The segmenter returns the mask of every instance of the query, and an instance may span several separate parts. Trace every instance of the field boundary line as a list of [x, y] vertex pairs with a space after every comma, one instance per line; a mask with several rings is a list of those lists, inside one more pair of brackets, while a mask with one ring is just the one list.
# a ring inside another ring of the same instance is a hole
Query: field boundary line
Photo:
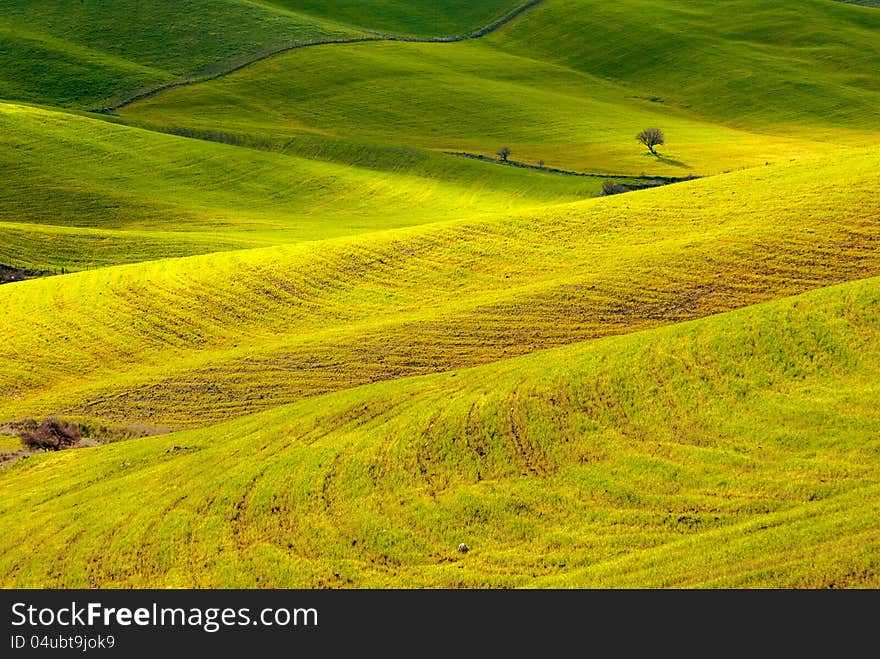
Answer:
[[488, 156], [466, 152], [448, 151], [440, 151], [440, 153], [451, 156], [470, 159], [492, 164], [536, 171], [549, 174], [602, 179], [618, 179], [623, 178], [632, 180], [657, 181], [667, 184], [694, 180], [702, 177], [697, 175], [690, 175], [679, 177], [623, 174], [580, 172], [541, 165], [530, 164], [525, 162], [510, 160], [502, 160]]
[[149, 98], [169, 90], [211, 81], [243, 69], [251, 65], [298, 49], [326, 45], [351, 44], [370, 42], [452, 43], [481, 38], [501, 28], [528, 10], [540, 4], [544, 0], [530, 0], [516, 7], [500, 18], [491, 23], [465, 35], [441, 37], [421, 37], [385, 34], [371, 31], [361, 31], [369, 36], [319, 40], [286, 46], [272, 50], [259, 52], [248, 56], [241, 60], [232, 62], [216, 71], [200, 74], [198, 72], [177, 80], [139, 91], [119, 102], [104, 105], [88, 110], [93, 113], [110, 114], [135, 102]]

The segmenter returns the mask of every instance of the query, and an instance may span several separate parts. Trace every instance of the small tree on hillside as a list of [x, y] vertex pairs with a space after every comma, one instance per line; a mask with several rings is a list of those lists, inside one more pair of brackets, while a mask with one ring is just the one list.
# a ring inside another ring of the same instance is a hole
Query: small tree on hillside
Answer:
[[56, 451], [72, 447], [77, 444], [82, 437], [80, 428], [71, 422], [51, 416], [42, 421], [38, 426], [35, 422], [30, 423], [28, 427], [20, 433], [21, 440], [28, 449], [39, 449]]
[[496, 154], [502, 162], [507, 162], [508, 158], [511, 153], [511, 149], [505, 145], [497, 151]]
[[658, 155], [655, 150], [655, 146], [664, 145], [665, 141], [663, 133], [659, 128], [648, 128], [641, 131], [636, 137], [638, 141], [649, 148], [650, 152], [654, 155]]

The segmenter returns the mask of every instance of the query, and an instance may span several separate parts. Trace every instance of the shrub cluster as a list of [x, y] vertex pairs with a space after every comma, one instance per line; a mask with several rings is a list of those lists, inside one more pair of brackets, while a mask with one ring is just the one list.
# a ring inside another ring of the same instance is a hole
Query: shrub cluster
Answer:
[[39, 449], [57, 451], [75, 446], [81, 439], [82, 435], [80, 427], [70, 422], [54, 417], [48, 417], [38, 424], [34, 421], [26, 428], [21, 431], [20, 436], [23, 443], [27, 448], [34, 450]]
[[630, 191], [630, 188], [622, 184], [609, 180], [603, 181], [602, 190], [602, 195], [606, 196], [624, 193]]

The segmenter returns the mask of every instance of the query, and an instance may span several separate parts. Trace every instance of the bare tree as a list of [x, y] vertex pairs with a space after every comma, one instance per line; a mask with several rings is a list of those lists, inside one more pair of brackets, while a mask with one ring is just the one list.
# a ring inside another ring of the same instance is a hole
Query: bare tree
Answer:
[[496, 154], [502, 162], [507, 162], [508, 158], [511, 153], [511, 149], [505, 145], [497, 151]]
[[27, 428], [20, 433], [21, 440], [28, 449], [39, 449], [56, 451], [72, 447], [77, 444], [82, 437], [80, 428], [71, 422], [50, 416], [37, 425], [35, 421], [30, 420]]
[[654, 147], [656, 146], [665, 144], [663, 132], [657, 128], [648, 128], [641, 131], [636, 137], [638, 141], [649, 148], [650, 152], [654, 155], [658, 155]]

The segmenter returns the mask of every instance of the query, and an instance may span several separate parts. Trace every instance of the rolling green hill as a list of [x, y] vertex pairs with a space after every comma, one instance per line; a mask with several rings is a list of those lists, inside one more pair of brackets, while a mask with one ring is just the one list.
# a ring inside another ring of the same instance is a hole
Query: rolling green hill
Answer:
[[545, 0], [521, 20], [487, 38], [487, 42], [510, 53], [550, 61], [662, 98], [665, 104], [686, 108], [707, 119], [713, 118], [735, 126], [789, 126], [795, 135], [809, 136], [828, 127], [849, 126], [861, 129], [872, 126], [880, 95], [880, 87], [873, 72], [880, 68], [880, 53], [873, 44], [880, 26], [880, 13], [826, 0], [789, 1], [768, 3], [757, 0], [731, 0], [711, 3], [698, 0], [629, 0], [610, 3], [597, 0]]
[[482, 0], [478, 2], [467, 0], [450, 0], [440, 3], [429, 0], [323, 0], [269, 0], [269, 4], [285, 8], [295, 12], [319, 17], [386, 34], [436, 37], [465, 35], [502, 17], [517, 7], [527, 4], [524, 0]]
[[[172, 90], [120, 110], [125, 118], [168, 130], [190, 129], [248, 135], [293, 147], [306, 134], [491, 155], [502, 145], [511, 147], [514, 158], [573, 170], [622, 174], [708, 174], [877, 141], [873, 116], [880, 99], [875, 73], [880, 63], [873, 41], [880, 24], [880, 14], [822, 1], [770, 5], [740, 0], [733, 12], [729, 3], [545, 1], [481, 40], [453, 44], [384, 42], [335, 45], [290, 52], [204, 84]], [[638, 148], [632, 136], [646, 126], [663, 126], [669, 142], [658, 159]]]
[[207, 252], [329, 238], [435, 221], [436, 216], [478, 218], [597, 196], [602, 179], [554, 176], [413, 150], [347, 149], [348, 160], [363, 160], [357, 167], [159, 134], [84, 117], [11, 104], [0, 104], [0, 166], [5, 183], [0, 192], [0, 263], [54, 270], [71, 270]]
[[[669, 104], [651, 102], [650, 96], [573, 70], [489, 49], [481, 41], [452, 44], [376, 43], [336, 45], [299, 51], [267, 60], [220, 79], [190, 87], [175, 89], [119, 110], [125, 120], [145, 122], [170, 131], [181, 127], [258, 137], [276, 146], [296, 150], [301, 136], [318, 135], [439, 150], [473, 152], [492, 156], [500, 146], [510, 146], [513, 159], [579, 171], [634, 175], [645, 173], [670, 176], [713, 173], [829, 151], [865, 138], [867, 133], [839, 128], [834, 141], [817, 134], [804, 138], [735, 129], [707, 121]], [[664, 126], [670, 144], [661, 150], [665, 157], [656, 159], [636, 143], [634, 135], [651, 124]]]
[[375, 32], [418, 35], [424, 38], [466, 35], [497, 20], [520, 5], [514, 0], [485, 0], [476, 4], [459, 0], [447, 3], [337, 0], [330, 2], [280, 0], [273, 2], [252, 2], [245, 0], [184, 0], [172, 3], [157, 0], [123, 0], [110, 3], [93, 0], [64, 3], [51, 0], [2, 0], [0, 14], [0, 99], [54, 104], [84, 109], [97, 103], [114, 104], [137, 93], [174, 82], [214, 75], [274, 52], [315, 43], [334, 42], [375, 37]]
[[74, 4], [48, 0], [4, 0], [0, 5], [0, 99], [47, 103], [84, 108], [102, 100], [122, 98], [135, 91], [171, 81], [195, 73], [225, 68], [243, 57], [291, 45], [357, 36], [351, 29], [262, 4], [237, 0], [186, 0], [170, 3], [159, 0], [123, 0], [109, 3], [98, 0], [78, 0]]

